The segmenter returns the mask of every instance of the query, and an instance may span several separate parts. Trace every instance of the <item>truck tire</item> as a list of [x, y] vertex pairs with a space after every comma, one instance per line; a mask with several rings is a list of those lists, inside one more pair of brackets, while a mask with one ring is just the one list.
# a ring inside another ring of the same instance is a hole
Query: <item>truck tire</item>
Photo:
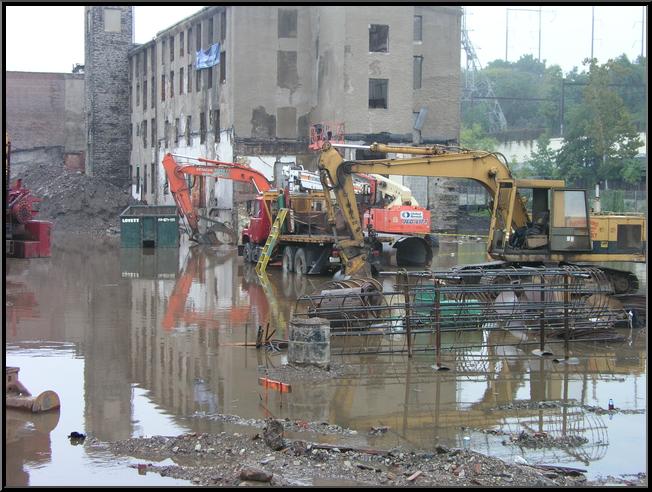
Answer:
[[250, 242], [246, 242], [244, 246], [244, 259], [245, 263], [250, 263], [252, 262], [253, 250], [253, 246]]
[[294, 270], [296, 274], [302, 275], [306, 275], [309, 269], [308, 260], [308, 255], [306, 249], [302, 248], [298, 248], [294, 256]]
[[282, 268], [283, 272], [294, 272], [295, 252], [295, 247], [291, 246], [286, 246], [283, 251], [282, 264]]

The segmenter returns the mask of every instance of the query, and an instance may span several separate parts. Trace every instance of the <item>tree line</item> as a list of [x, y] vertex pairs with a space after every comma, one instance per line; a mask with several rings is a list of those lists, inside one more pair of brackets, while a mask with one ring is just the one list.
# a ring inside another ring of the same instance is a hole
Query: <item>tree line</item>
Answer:
[[[565, 75], [558, 65], [546, 66], [546, 62], [537, 60], [531, 55], [525, 55], [515, 62], [496, 60], [488, 64], [481, 72], [489, 79], [506, 120], [508, 133], [520, 132], [538, 135], [537, 146], [530, 159], [517, 173], [522, 176], [566, 179], [569, 184], [591, 187], [597, 183], [620, 182], [635, 184], [645, 180], [646, 166], [637, 149], [644, 144], [637, 133], [646, 130], [647, 106], [646, 93], [646, 58], [639, 56], [633, 63], [624, 55], [600, 65], [595, 59], [585, 59], [581, 70], [576, 67]], [[471, 99], [462, 103], [462, 120], [461, 143], [465, 146], [490, 150], [498, 143], [497, 136], [490, 134], [488, 112], [492, 101]], [[551, 138], [563, 136], [563, 146], [555, 152], [548, 145]]]

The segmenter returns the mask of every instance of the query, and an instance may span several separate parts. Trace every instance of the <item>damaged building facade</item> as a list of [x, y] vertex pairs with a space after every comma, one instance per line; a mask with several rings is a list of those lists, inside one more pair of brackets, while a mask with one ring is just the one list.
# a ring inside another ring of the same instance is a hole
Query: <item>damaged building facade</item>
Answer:
[[[315, 170], [318, 155], [308, 148], [311, 125], [329, 121], [344, 125], [344, 141], [356, 144], [378, 142], [402, 144], [458, 142], [460, 127], [460, 7], [430, 6], [383, 6], [372, 9], [362, 6], [209, 6], [158, 33], [149, 43], [129, 46], [124, 65], [128, 90], [121, 93], [127, 99], [129, 120], [124, 126], [116, 121], [114, 129], [122, 128], [129, 142], [128, 171], [133, 196], [152, 204], [174, 204], [161, 163], [166, 153], [244, 163], [264, 173], [271, 181], [276, 163], [295, 163]], [[439, 210], [432, 222], [435, 230], [449, 228], [458, 206], [457, 194], [445, 179], [403, 178], [421, 204]], [[203, 213], [227, 222], [234, 220], [235, 203], [247, 197], [239, 192], [241, 184], [208, 178], [193, 190], [194, 201]], [[85, 7], [100, 18], [107, 6]], [[346, 150], [345, 158], [365, 158], [360, 152]], [[124, 52], [121, 39], [114, 42], [115, 54]], [[125, 29], [131, 17], [131, 12], [122, 19]], [[198, 65], [197, 52], [203, 54]]]

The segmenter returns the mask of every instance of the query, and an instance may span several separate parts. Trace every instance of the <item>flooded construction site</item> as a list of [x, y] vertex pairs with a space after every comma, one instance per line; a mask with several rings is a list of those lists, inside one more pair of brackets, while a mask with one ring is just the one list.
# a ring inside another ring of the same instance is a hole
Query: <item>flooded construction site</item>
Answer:
[[[513, 287], [514, 279], [497, 293], [491, 285], [482, 287], [484, 295], [491, 295], [492, 315], [481, 297], [465, 297], [469, 291], [422, 269], [399, 272], [388, 268], [372, 282], [335, 284], [331, 276], [297, 275], [271, 266], [263, 279], [230, 247], [125, 248], [115, 241], [72, 236], [54, 243], [51, 258], [6, 259], [5, 366], [20, 367], [19, 380], [34, 394], [50, 389], [58, 394], [62, 405], [58, 411], [35, 414], [6, 409], [6, 485], [190, 485], [193, 481], [141, 471], [133, 457], [117, 456], [105, 447], [89, 445], [149, 437], [230, 433], [252, 435], [268, 417], [298, 424], [297, 431], [322, 427], [310, 438], [326, 445], [438, 453], [440, 449], [468, 449], [509, 462], [583, 469], [588, 481], [610, 476], [633, 476], [646, 471], [647, 343], [645, 313], [646, 273], [645, 264], [623, 264], [640, 280], [637, 301], [644, 309], [616, 323], [597, 290], [588, 292], [594, 301], [577, 306], [572, 300], [578, 289], [590, 289], [590, 283], [576, 283], [585, 272], [553, 270]], [[329, 370], [288, 364], [288, 325], [294, 320], [308, 319], [312, 312], [330, 321]], [[480, 238], [441, 238], [428, 271], [485, 261], [486, 243]], [[307, 480], [296, 484], [342, 485], [348, 482]], [[326, 299], [323, 293], [337, 288], [344, 294]], [[86, 443], [69, 438], [75, 432], [86, 435]], [[367, 301], [357, 303], [362, 291]]]

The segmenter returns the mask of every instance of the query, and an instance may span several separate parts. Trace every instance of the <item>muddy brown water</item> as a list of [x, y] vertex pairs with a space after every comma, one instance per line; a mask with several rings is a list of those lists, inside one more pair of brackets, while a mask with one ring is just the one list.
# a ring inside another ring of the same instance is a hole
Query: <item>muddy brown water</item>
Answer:
[[[188, 485], [186, 481], [151, 474], [141, 475], [129, 465], [137, 461], [72, 444], [67, 437], [74, 430], [105, 442], [132, 437], [239, 429], [210, 417], [221, 414], [261, 420], [271, 413], [278, 418], [327, 422], [358, 431], [347, 439], [356, 444], [387, 449], [397, 446], [429, 450], [439, 444], [469, 448], [513, 462], [517, 455], [531, 462], [586, 468], [588, 478], [646, 471], [646, 413], [597, 414], [587, 407], [607, 407], [610, 398], [621, 411], [646, 409], [646, 343], [644, 333], [624, 331], [626, 342], [577, 342], [571, 346], [578, 365], [557, 364], [534, 357], [519, 344], [447, 354], [445, 362], [454, 369], [445, 373], [432, 371], [433, 354], [348, 356], [334, 361], [350, 368], [345, 377], [293, 383], [292, 394], [268, 394], [264, 405], [258, 379], [265, 369], [284, 365], [287, 355], [243, 346], [245, 338], [252, 343], [257, 326], [277, 328], [274, 338], [285, 338], [297, 295], [311, 293], [330, 279], [289, 275], [271, 267], [268, 291], [232, 249], [191, 249], [183, 243], [179, 249], [151, 251], [121, 249], [116, 241], [100, 241], [76, 236], [54, 245], [52, 258], [5, 261], [5, 364], [20, 367], [20, 380], [34, 395], [46, 390], [56, 390], [63, 404], [58, 412], [35, 415], [8, 409], [5, 413], [5, 484], [10, 485]], [[516, 434], [521, 431], [543, 431], [554, 437], [580, 436], [582, 446], [535, 449], [502, 444], [506, 433]], [[484, 242], [442, 243], [434, 264], [443, 267], [484, 261]], [[646, 288], [645, 265], [629, 265], [641, 280], [642, 291]], [[530, 402], [565, 404], [533, 409]], [[371, 427], [389, 427], [386, 432], [370, 435]]]

